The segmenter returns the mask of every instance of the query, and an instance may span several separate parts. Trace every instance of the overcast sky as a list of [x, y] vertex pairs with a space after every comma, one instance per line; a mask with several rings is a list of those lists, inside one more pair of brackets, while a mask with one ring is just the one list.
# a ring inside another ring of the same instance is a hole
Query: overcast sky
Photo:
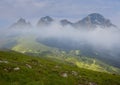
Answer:
[[22, 17], [29, 21], [36, 23], [37, 22], [33, 22], [38, 20], [41, 19], [39, 18], [47, 15], [56, 18], [65, 18], [69, 20], [76, 20], [76, 21], [81, 19], [91, 13], [99, 13], [101, 14], [112, 21], [112, 23], [117, 25], [120, 26], [119, 24], [120, 20], [120, 0], [0, 0], [0, 28], [9, 26], [9, 25], [13, 23], [21, 17]]

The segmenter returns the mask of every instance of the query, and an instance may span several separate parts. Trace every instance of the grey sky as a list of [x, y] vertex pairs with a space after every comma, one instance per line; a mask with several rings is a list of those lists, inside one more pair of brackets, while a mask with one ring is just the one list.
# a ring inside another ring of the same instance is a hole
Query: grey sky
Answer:
[[0, 27], [4, 27], [8, 26], [13, 23], [18, 19], [21, 17], [22, 17], [28, 20], [33, 22], [39, 20], [40, 17], [48, 15], [49, 16], [51, 16], [55, 18], [67, 18], [69, 20], [79, 20], [84, 17], [91, 13], [95, 12], [103, 14], [106, 17], [110, 19], [115, 24], [119, 25], [120, 19], [120, 0], [0, 0]]

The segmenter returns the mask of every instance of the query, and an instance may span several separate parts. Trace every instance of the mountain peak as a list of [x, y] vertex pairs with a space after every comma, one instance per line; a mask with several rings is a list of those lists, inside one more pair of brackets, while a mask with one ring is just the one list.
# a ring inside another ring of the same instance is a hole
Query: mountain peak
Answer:
[[91, 14], [90, 14], [85, 18], [82, 20], [90, 20], [92, 22], [90, 23], [97, 24], [101, 24], [105, 22], [106, 22], [107, 19], [103, 18], [105, 17], [98, 13], [93, 13]]
[[96, 17], [96, 18], [99, 17], [104, 17], [102, 14], [98, 13], [92, 13], [87, 16]]
[[42, 17], [41, 20], [48, 21], [53, 21], [53, 19], [49, 16], [44, 16], [46, 17]]
[[115, 27], [116, 27], [116, 26], [112, 24], [110, 20], [105, 18], [104, 16], [98, 13], [93, 13], [91, 14], [90, 14], [86, 17], [76, 23], [76, 27], [80, 27], [81, 26], [87, 28], [96, 28], [98, 26], [102, 28]]
[[29, 22], [25, 22], [27, 21], [23, 18], [20, 18], [17, 22], [13, 24], [10, 28], [27, 28], [31, 27], [31, 23]]
[[20, 18], [17, 22], [17, 23], [26, 24], [27, 23], [25, 19], [24, 18]]
[[52, 24], [50, 23], [54, 21], [50, 16], [44, 16], [46, 17], [42, 17], [38, 22], [37, 26], [39, 27], [40, 26], [44, 26]]
[[72, 23], [66, 19], [64, 19], [60, 21], [61, 25], [64, 26], [68, 25], [72, 25]]

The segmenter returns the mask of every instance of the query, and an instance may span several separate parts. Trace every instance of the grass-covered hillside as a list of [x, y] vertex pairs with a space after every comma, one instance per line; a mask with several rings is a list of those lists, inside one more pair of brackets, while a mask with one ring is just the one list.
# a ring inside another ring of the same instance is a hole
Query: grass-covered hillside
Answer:
[[25, 52], [34, 53], [38, 53], [46, 51], [50, 51], [54, 53], [55, 53], [59, 50], [56, 48], [49, 47], [47, 46], [37, 42], [36, 39], [36, 37], [32, 36], [27, 36], [23, 37], [19, 36], [21, 37], [17, 37], [15, 41], [16, 41], [16, 44], [10, 49], [23, 53], [27, 53]]
[[37, 41], [35, 35], [34, 37], [32, 36], [28, 36], [22, 37], [20, 36], [15, 39], [16, 43], [12, 48], [9, 49], [11, 49], [18, 52], [32, 54], [36, 56], [36, 55], [39, 56], [47, 57], [56, 59], [67, 62], [71, 63], [81, 68], [89, 69], [92, 70], [102, 72], [108, 72], [120, 74], [120, 69], [117, 68], [110, 65], [108, 65], [101, 61], [95, 58], [92, 58], [88, 56], [81, 55], [81, 51], [79, 50], [73, 50], [67, 51], [63, 50], [59, 50], [59, 48], [50, 47], [46, 45], [42, 44], [38, 42]]
[[26, 55], [11, 51], [0, 51], [0, 85], [120, 85], [120, 75], [103, 73], [101, 72], [97, 72], [80, 68], [76, 67], [75, 65], [59, 61], [60, 60], [56, 60], [56, 61], [49, 58], [38, 57], [34, 57]]

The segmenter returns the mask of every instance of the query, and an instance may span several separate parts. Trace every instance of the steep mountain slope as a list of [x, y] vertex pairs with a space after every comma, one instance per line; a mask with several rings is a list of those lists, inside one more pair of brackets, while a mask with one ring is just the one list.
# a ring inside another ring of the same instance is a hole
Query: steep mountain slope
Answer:
[[56, 60], [52, 60], [48, 58], [37, 57], [33, 57], [25, 55], [11, 51], [0, 51], [0, 84], [3, 85], [40, 85], [120, 85], [120, 77], [119, 75], [103, 73], [99, 72], [97, 72], [89, 70], [78, 68], [75, 66], [71, 64], [66, 63]]

